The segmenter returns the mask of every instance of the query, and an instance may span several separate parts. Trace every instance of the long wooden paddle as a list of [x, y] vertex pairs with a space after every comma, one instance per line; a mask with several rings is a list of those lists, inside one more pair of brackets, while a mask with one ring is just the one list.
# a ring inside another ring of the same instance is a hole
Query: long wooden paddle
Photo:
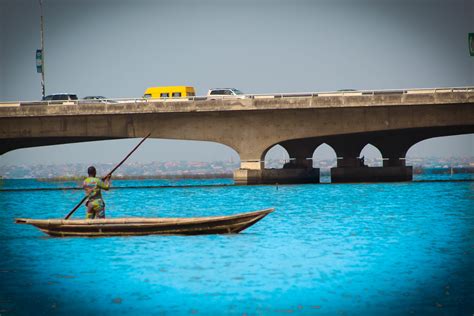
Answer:
[[[137, 144], [131, 152], [129, 152], [127, 156], [119, 163], [104, 177], [102, 177], [102, 180], [104, 180], [113, 174], [113, 172], [119, 168], [138, 148], [151, 134], [151, 132], [150, 132]], [[66, 220], [70, 218], [73, 213], [81, 206], [88, 197], [88, 195], [87, 195], [83, 197], [83, 198], [65, 217], [64, 219]]]

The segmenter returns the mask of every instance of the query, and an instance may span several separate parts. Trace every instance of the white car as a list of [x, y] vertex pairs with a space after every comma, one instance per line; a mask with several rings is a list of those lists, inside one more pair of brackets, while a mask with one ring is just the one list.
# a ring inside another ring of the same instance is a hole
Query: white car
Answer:
[[220, 98], [244, 98], [248, 97], [239, 90], [234, 88], [214, 88], [209, 90], [207, 94], [208, 98], [212, 99], [213, 97]]

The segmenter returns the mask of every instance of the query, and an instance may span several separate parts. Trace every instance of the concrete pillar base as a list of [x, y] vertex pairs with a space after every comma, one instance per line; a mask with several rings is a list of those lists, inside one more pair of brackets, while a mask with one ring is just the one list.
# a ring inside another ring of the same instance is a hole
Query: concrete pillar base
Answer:
[[235, 184], [243, 185], [256, 184], [292, 184], [315, 183], [319, 183], [319, 168], [313, 168], [309, 169], [305, 168], [297, 168], [293, 169], [264, 169], [260, 170], [238, 169], [234, 171], [234, 180]]
[[393, 182], [412, 181], [413, 178], [411, 166], [393, 166], [389, 167], [339, 167], [331, 168], [331, 182], [334, 183], [363, 182]]

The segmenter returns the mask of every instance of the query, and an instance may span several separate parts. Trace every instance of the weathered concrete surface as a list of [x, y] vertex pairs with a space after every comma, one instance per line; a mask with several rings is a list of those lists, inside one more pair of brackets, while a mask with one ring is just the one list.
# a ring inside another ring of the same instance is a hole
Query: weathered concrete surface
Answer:
[[224, 144], [236, 150], [241, 157], [241, 169], [260, 170], [264, 168], [263, 161], [266, 153], [276, 144], [281, 144], [301, 169], [308, 168], [307, 160], [321, 143], [326, 143], [333, 147], [339, 158], [355, 159], [366, 144], [370, 143], [379, 148], [384, 158], [394, 162], [402, 158], [413, 144], [431, 137], [469, 133], [474, 133], [474, 89], [451, 91], [447, 90], [418, 93], [414, 91], [352, 95], [318, 95], [302, 97], [208, 100], [197, 100], [185, 102], [156, 101], [109, 104], [100, 103], [96, 104], [0, 107], [0, 154], [18, 148], [92, 140], [142, 137], [151, 131], [153, 138], [213, 141]]

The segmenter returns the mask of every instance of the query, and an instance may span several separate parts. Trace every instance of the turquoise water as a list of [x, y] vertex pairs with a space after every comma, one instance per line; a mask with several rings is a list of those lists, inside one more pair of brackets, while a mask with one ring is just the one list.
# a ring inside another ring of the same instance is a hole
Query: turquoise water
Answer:
[[[61, 188], [78, 184], [36, 182], [32, 180], [4, 180], [0, 198], [0, 315], [46, 314], [207, 315], [411, 315], [473, 315], [474, 309], [474, 182], [464, 181], [417, 182], [388, 184], [334, 184], [277, 186], [229, 186], [231, 179], [215, 180], [193, 180], [165, 182], [161, 180], [129, 181], [114, 181], [113, 185], [123, 187], [105, 193], [108, 217], [140, 216], [161, 217], [223, 215], [274, 207], [277, 211], [239, 235], [114, 237], [108, 238], [50, 238], [31, 226], [13, 224], [14, 217], [51, 218], [63, 217], [83, 196], [79, 190], [11, 191], [6, 189]], [[76, 216], [83, 216], [85, 210], [79, 210]]]

